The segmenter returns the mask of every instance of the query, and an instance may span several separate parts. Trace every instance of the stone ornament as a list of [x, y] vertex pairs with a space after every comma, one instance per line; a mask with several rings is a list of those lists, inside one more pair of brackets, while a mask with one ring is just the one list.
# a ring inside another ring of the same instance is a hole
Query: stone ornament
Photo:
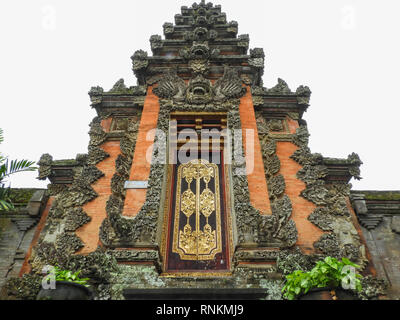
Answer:
[[177, 103], [184, 102], [195, 105], [210, 103], [212, 101], [223, 102], [232, 99], [239, 98], [245, 94], [246, 90], [242, 85], [242, 82], [238, 74], [234, 68], [226, 67], [223, 75], [214, 85], [200, 73], [191, 78], [187, 85], [177, 74], [176, 71], [167, 71], [161, 79], [157, 87], [152, 91], [159, 97], [165, 99], [170, 99]]

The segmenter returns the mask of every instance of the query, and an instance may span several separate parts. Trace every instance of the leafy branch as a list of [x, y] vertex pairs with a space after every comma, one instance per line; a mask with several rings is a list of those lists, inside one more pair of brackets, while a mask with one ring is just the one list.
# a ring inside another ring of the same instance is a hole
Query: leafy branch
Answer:
[[[62, 270], [57, 265], [54, 269], [55, 280], [58, 281], [72, 282], [75, 283], [82, 285], [86, 287], [90, 287], [87, 283], [89, 280], [89, 278], [79, 278], [79, 274], [81, 273], [81, 270], [78, 271], [74, 273], [72, 271], [68, 270]], [[46, 278], [51, 280], [51, 276], [54, 274], [49, 274]]]
[[[7, 179], [11, 175], [17, 173], [30, 171], [34, 171], [38, 168], [33, 167], [34, 162], [27, 160], [13, 160], [9, 161], [9, 159], [0, 154], [0, 211], [5, 210], [13, 210], [14, 207], [10, 199], [10, 187], [6, 188], [4, 181], [6, 177]], [[4, 140], [3, 131], [0, 127], [0, 145]]]
[[335, 288], [344, 285], [350, 286], [352, 284], [356, 290], [360, 292], [362, 289], [360, 280], [362, 276], [353, 271], [352, 268], [359, 268], [361, 267], [346, 258], [342, 258], [342, 261], [338, 261], [336, 258], [330, 257], [326, 257], [323, 261], [319, 261], [311, 271], [307, 272], [297, 270], [286, 276], [286, 283], [282, 290], [285, 298], [292, 300], [302, 293], [305, 294], [312, 288], [325, 288], [323, 287]]

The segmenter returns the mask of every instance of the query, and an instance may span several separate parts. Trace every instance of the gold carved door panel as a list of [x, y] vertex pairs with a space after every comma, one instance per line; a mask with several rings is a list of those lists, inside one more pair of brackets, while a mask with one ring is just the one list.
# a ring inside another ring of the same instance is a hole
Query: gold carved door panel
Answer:
[[213, 260], [218, 253], [221, 253], [222, 249], [221, 218], [219, 179], [219, 170], [217, 165], [201, 159], [199, 160], [194, 160], [188, 163], [179, 165], [177, 173], [177, 183], [176, 200], [174, 216], [173, 247], [173, 252], [179, 254], [181, 260]]

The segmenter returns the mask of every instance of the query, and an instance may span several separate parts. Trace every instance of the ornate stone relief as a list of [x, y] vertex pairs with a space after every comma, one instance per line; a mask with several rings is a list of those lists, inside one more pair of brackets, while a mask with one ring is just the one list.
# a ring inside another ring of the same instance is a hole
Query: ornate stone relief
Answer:
[[259, 232], [261, 240], [265, 245], [276, 246], [287, 248], [293, 246], [297, 240], [297, 230], [294, 221], [290, 219], [292, 212], [292, 207], [290, 198], [284, 194], [286, 186], [284, 178], [282, 174], [278, 174], [280, 170], [280, 161], [276, 153], [276, 149], [277, 145], [276, 141], [270, 133], [270, 127], [269, 122], [260, 112], [256, 112], [256, 120], [261, 147], [263, 158], [265, 175], [271, 204], [272, 215], [262, 216], [259, 217]]
[[179, 53], [182, 58], [189, 60], [207, 60], [211, 58], [215, 58], [219, 55], [220, 51], [219, 49], [213, 49], [211, 50], [209, 46], [207, 41], [198, 42], [194, 41], [192, 47], [184, 49], [181, 49]]
[[178, 102], [184, 101], [187, 87], [185, 82], [177, 75], [176, 70], [170, 70], [164, 74], [159, 83], [157, 87], [153, 89], [153, 93], [154, 93], [159, 97], [165, 99], [173, 99]]
[[133, 65], [133, 69], [134, 71], [138, 71], [144, 69], [146, 69], [149, 63], [148, 60], [148, 53], [142, 50], [137, 50], [131, 58]]
[[[90, 221], [90, 218], [82, 208], [83, 205], [97, 197], [97, 193], [90, 186], [104, 175], [95, 165], [107, 156], [105, 153], [100, 154], [97, 150], [101, 150], [100, 145], [106, 140], [106, 135], [100, 125], [101, 118], [96, 117], [91, 124], [89, 148], [89, 154], [77, 156], [77, 161], [84, 167], [76, 173], [73, 183], [69, 186], [65, 186], [54, 190], [53, 194], [55, 198], [46, 221], [45, 230], [40, 239], [38, 244], [34, 247], [30, 261], [34, 273], [41, 273], [43, 266], [48, 264], [57, 265], [63, 268], [72, 270], [83, 269], [82, 274], [96, 278], [99, 269], [109, 267], [109, 265], [101, 265], [95, 264], [92, 258], [95, 256], [104, 260], [111, 259], [98, 251], [93, 253], [88, 256], [74, 255], [76, 251], [83, 247], [82, 240], [74, 233], [77, 229]], [[41, 178], [48, 176], [48, 167], [51, 163], [49, 155], [43, 155], [39, 164], [43, 166]], [[105, 281], [105, 277], [99, 277], [98, 281]], [[102, 274], [110, 272], [103, 269]]]
[[176, 71], [170, 71], [164, 74], [157, 86], [153, 91], [158, 97], [165, 99], [172, 99], [174, 103], [180, 103], [185, 102], [192, 105], [208, 104], [212, 101], [219, 102], [223, 102], [231, 99], [235, 99], [243, 96], [246, 90], [242, 85], [242, 82], [236, 70], [233, 68], [226, 67], [223, 77], [216, 81], [214, 85], [200, 73], [197, 74], [189, 80], [188, 86], [176, 73]]
[[[367, 260], [365, 254], [365, 247], [361, 243], [358, 233], [353, 224], [346, 200], [349, 197], [351, 185], [347, 184], [326, 184], [323, 179], [328, 174], [328, 170], [326, 166], [322, 165], [322, 156], [319, 154], [311, 154], [308, 145], [309, 134], [306, 126], [300, 126], [291, 140], [300, 148], [290, 157], [303, 166], [297, 174], [298, 178], [306, 183], [306, 189], [301, 192], [301, 196], [319, 206], [310, 215], [307, 219], [323, 230], [330, 232], [323, 235], [313, 246], [324, 254], [339, 258], [346, 257], [365, 267]], [[353, 160], [358, 163], [355, 155]]]
[[53, 161], [53, 157], [49, 154], [43, 154], [37, 164], [39, 165], [38, 174], [38, 179], [40, 180], [44, 180], [51, 175], [51, 165]]

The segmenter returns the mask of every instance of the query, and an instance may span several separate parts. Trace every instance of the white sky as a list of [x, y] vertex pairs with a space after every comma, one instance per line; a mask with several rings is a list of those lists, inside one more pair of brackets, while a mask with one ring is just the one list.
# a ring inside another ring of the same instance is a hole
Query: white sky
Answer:
[[[235, 20], [239, 22], [239, 34], [250, 34], [250, 48], [263, 47], [266, 54], [264, 86], [269, 88], [275, 85], [278, 77], [283, 78], [293, 91], [300, 85], [307, 85], [312, 89], [311, 106], [303, 118], [308, 122], [311, 150], [329, 157], [344, 157], [353, 152], [358, 153], [365, 164], [361, 167], [362, 182], [353, 181], [353, 189], [388, 190], [400, 190], [399, 149], [399, 123], [400, 107], [398, 98], [400, 69], [399, 18], [400, 0], [369, 1], [365, 0], [251, 0], [241, 1], [215, 0], [227, 14], [228, 21]], [[43, 153], [50, 153], [56, 159], [72, 159], [78, 153], [87, 153], [89, 123], [96, 114], [90, 107], [88, 92], [91, 86], [99, 85], [108, 91], [118, 79], [124, 78], [127, 85], [136, 85], [136, 80], [131, 70], [130, 56], [139, 48], [151, 52], [148, 39], [154, 34], [162, 34], [163, 22], [173, 22], [182, 5], [191, 6], [193, 1], [82, 0], [78, 1], [2, 0], [0, 12], [0, 81], [1, 103], [0, 128], [4, 128], [6, 141], [0, 146], [0, 151], [12, 158], [38, 160]], [[11, 179], [12, 187], [44, 187], [48, 184], [35, 179], [37, 173], [24, 173]]]

